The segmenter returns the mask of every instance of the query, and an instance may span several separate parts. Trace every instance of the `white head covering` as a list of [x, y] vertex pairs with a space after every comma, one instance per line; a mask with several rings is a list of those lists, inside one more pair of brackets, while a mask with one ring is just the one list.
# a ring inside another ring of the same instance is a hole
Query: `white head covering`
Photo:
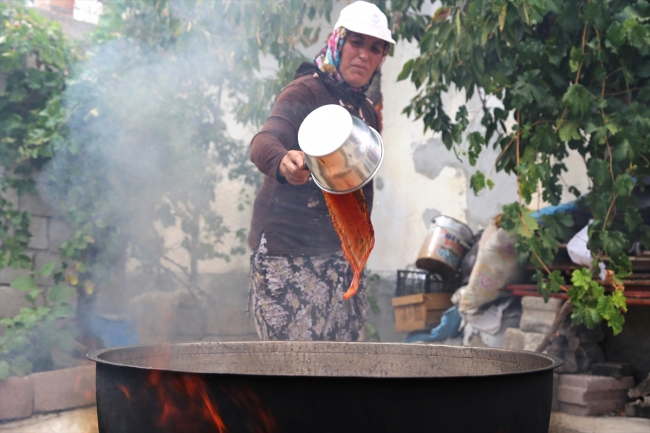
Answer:
[[388, 27], [388, 22], [386, 17], [376, 5], [363, 1], [357, 1], [342, 9], [339, 18], [334, 27], [336, 29], [343, 27], [350, 31], [375, 37], [393, 44], [396, 42], [392, 39], [391, 31]]

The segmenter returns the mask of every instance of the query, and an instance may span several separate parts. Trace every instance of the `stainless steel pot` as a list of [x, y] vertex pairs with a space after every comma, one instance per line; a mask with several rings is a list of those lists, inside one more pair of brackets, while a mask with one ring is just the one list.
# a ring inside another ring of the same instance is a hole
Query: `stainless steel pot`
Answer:
[[301, 124], [298, 134], [299, 145], [305, 154], [307, 165], [311, 172], [313, 180], [322, 190], [335, 194], [342, 194], [351, 192], [361, 188], [369, 182], [376, 174], [382, 162], [384, 154], [383, 142], [378, 132], [366, 125], [364, 121], [352, 115], [343, 107], [331, 104], [320, 107], [310, 113]]

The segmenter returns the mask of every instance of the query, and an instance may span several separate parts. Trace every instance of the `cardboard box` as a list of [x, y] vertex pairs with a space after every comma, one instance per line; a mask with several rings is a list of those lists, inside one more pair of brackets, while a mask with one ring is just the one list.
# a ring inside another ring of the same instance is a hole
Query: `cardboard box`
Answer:
[[425, 293], [396, 297], [392, 299], [392, 303], [395, 317], [395, 332], [407, 332], [419, 330], [429, 330], [439, 323], [445, 311], [452, 306], [451, 299], [452, 293]]

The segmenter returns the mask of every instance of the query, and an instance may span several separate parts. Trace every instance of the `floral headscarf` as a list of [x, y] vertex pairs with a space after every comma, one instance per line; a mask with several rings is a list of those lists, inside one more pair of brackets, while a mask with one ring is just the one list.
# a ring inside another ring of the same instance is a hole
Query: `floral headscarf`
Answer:
[[331, 84], [336, 95], [342, 99], [347, 103], [357, 107], [366, 99], [365, 94], [377, 72], [381, 67], [386, 57], [385, 53], [380, 64], [367, 84], [361, 87], [355, 87], [351, 86], [344, 81], [339, 71], [340, 65], [342, 48], [345, 42], [346, 37], [352, 33], [343, 27], [339, 27], [333, 31], [325, 46], [314, 59], [314, 63], [319, 71], [319, 75], [325, 76], [325, 82], [332, 80]]

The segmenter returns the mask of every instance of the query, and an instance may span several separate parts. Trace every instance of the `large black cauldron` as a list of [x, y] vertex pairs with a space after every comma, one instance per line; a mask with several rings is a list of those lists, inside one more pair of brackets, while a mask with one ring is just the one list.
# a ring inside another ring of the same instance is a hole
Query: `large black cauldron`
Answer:
[[553, 369], [561, 365], [560, 359], [548, 355], [493, 349], [412, 344], [313, 342], [239, 342], [235, 343], [178, 343], [105, 349], [90, 354], [89, 358], [97, 363], [97, 402], [100, 433], [189, 432], [291, 432], [310, 433], [321, 432], [544, 433], [548, 432], [552, 395]]

